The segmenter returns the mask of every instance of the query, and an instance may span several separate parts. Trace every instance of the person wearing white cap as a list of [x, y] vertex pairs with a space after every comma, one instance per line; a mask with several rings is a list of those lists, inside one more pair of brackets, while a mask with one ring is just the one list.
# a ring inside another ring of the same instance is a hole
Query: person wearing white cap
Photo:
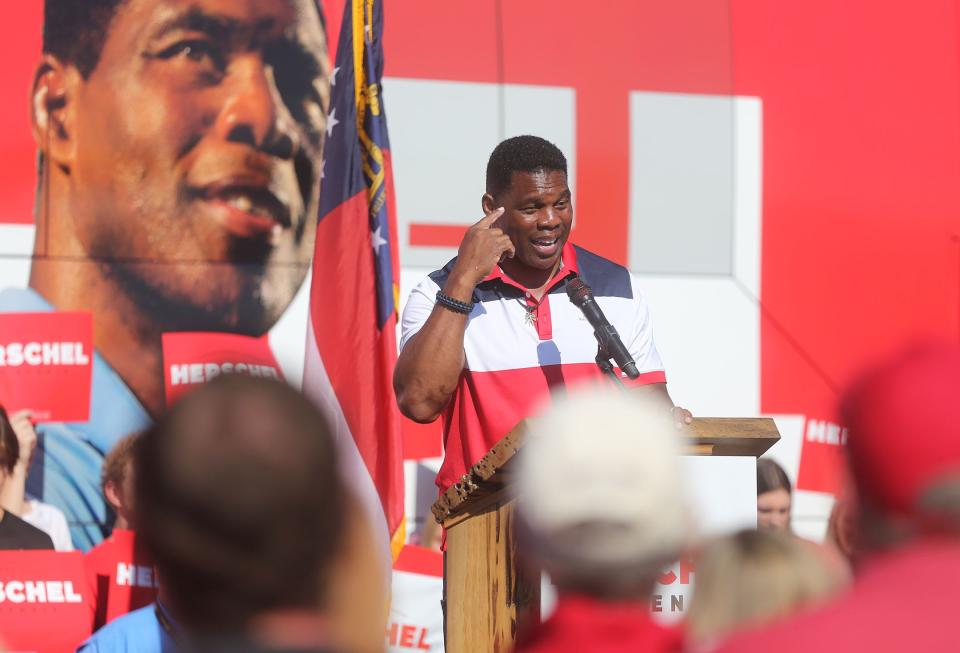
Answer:
[[587, 392], [560, 399], [544, 417], [531, 423], [531, 434], [520, 455], [517, 486], [518, 536], [521, 556], [550, 575], [558, 590], [557, 610], [546, 622], [519, 637], [518, 653], [563, 652], [586, 653], [603, 650], [674, 651], [682, 647], [680, 631], [655, 624], [650, 615], [650, 599], [656, 578], [690, 543], [693, 523], [686, 503], [679, 462], [679, 436], [658, 406], [645, 403], [633, 393]]

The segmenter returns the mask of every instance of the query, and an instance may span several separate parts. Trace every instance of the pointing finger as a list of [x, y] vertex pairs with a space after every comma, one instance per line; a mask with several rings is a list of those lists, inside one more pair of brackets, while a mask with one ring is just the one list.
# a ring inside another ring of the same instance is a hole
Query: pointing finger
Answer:
[[504, 208], [500, 207], [487, 214], [475, 224], [476, 227], [483, 228], [489, 228], [504, 212]]

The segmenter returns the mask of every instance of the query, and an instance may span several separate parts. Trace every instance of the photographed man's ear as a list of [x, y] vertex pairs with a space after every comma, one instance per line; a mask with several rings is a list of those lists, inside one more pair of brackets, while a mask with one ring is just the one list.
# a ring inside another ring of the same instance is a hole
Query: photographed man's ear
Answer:
[[56, 57], [48, 54], [43, 57], [35, 72], [31, 96], [31, 118], [33, 134], [39, 148], [48, 162], [68, 171], [75, 155], [75, 137], [74, 130], [75, 100], [78, 89], [83, 80], [78, 70], [73, 65], [65, 65]]

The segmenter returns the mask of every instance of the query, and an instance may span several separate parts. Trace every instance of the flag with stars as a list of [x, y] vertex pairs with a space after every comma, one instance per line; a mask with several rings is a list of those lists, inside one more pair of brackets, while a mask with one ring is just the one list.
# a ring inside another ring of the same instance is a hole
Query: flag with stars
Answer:
[[405, 537], [401, 421], [391, 381], [397, 357], [396, 341], [398, 258], [389, 144], [381, 92], [382, 63], [382, 0], [347, 0], [333, 73], [321, 181], [320, 207], [313, 268], [303, 391], [326, 407], [337, 432], [346, 477], [371, 517], [385, 548], [396, 559]]

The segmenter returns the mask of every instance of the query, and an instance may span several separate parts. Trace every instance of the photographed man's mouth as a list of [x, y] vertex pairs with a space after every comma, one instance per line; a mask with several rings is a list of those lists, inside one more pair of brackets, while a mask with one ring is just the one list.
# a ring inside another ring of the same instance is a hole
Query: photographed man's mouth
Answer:
[[232, 236], [242, 239], [268, 240], [278, 236], [282, 230], [289, 228], [293, 225], [292, 209], [288, 204], [270, 189], [269, 185], [258, 180], [236, 177], [221, 180], [193, 189], [194, 196], [210, 208], [214, 216]]

